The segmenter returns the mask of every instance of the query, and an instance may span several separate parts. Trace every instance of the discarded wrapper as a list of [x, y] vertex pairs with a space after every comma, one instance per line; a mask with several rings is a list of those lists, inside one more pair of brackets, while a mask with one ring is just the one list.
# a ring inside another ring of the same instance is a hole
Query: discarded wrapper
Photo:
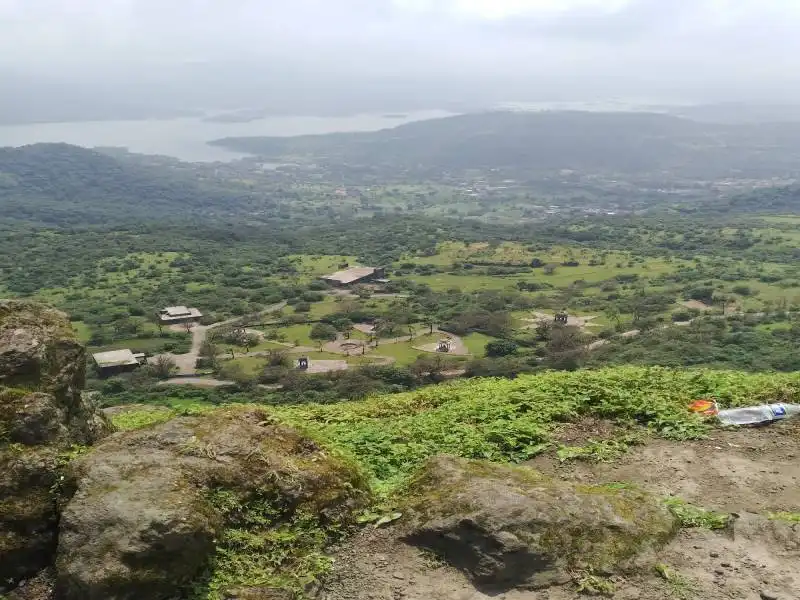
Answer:
[[719, 409], [716, 400], [712, 399], [699, 399], [689, 404], [689, 410], [692, 412], [711, 417], [718, 415]]

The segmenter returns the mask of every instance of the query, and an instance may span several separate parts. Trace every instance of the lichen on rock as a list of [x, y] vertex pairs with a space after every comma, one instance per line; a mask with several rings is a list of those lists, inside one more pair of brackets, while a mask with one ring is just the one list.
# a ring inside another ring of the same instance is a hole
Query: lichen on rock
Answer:
[[566, 583], [576, 571], [612, 573], [623, 571], [632, 559], [667, 542], [677, 533], [678, 525], [671, 513], [655, 498], [631, 486], [619, 485], [593, 486], [573, 485], [553, 480], [525, 467], [512, 467], [439, 455], [430, 460], [410, 485], [405, 509], [411, 516], [402, 535], [405, 541], [435, 551], [454, 566], [465, 572], [478, 586], [503, 590], [517, 587], [534, 589]]

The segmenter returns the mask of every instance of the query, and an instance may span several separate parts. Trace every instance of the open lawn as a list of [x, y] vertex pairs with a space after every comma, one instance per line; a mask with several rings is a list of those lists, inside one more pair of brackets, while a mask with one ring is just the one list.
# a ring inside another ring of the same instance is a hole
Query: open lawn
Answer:
[[420, 356], [431, 356], [431, 354], [414, 348], [414, 346], [422, 346], [437, 342], [441, 336], [437, 334], [429, 335], [416, 336], [412, 342], [405, 342], [393, 344], [381, 344], [378, 348], [373, 350], [372, 354], [394, 358], [397, 364], [402, 366], [411, 364]]
[[91, 336], [91, 330], [89, 326], [85, 323], [80, 321], [72, 321], [71, 325], [76, 334], [78, 341], [84, 344], [88, 342]]
[[222, 362], [223, 369], [232, 365], [240, 366], [245, 373], [252, 376], [260, 374], [264, 369], [266, 365], [266, 359], [263, 357], [256, 357], [245, 356], [230, 360]]
[[303, 282], [308, 282], [321, 276], [328, 275], [340, 270], [338, 266], [346, 263], [352, 266], [358, 264], [356, 257], [352, 256], [332, 255], [292, 255], [286, 258], [293, 264], [297, 270], [297, 274], [296, 278]]
[[496, 340], [498, 338], [479, 333], [472, 333], [462, 338], [467, 348], [475, 358], [482, 358], [485, 354], [485, 347], [488, 343]]
[[319, 346], [318, 342], [311, 340], [310, 333], [313, 325], [309, 324], [299, 324], [286, 327], [280, 327], [275, 329], [279, 335], [285, 336], [286, 341], [291, 344], [295, 344], [303, 346]]

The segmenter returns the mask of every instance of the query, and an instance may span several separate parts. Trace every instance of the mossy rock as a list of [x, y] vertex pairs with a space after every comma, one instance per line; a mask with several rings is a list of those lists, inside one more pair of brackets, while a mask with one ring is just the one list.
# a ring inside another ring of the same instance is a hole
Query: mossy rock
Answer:
[[51, 565], [55, 554], [61, 479], [65, 465], [76, 452], [75, 448], [90, 444], [111, 432], [111, 426], [82, 395], [86, 364], [85, 350], [74, 338], [69, 321], [63, 313], [32, 302], [0, 300], [0, 593]]
[[139, 430], [114, 434], [73, 464], [69, 485], [76, 492], [62, 513], [57, 564], [59, 593], [66, 600], [123, 600], [145, 598], [156, 600], [188, 595], [198, 598], [222, 596], [226, 589], [271, 584], [265, 570], [274, 566], [276, 583], [282, 570], [287, 572], [303, 559], [288, 552], [283, 564], [271, 565], [267, 559], [281, 553], [270, 551], [284, 538], [293, 538], [292, 551], [301, 551], [304, 540], [292, 527], [314, 527], [318, 533], [330, 524], [345, 525], [369, 498], [365, 481], [357, 468], [336, 457], [302, 433], [275, 422], [265, 410], [238, 406], [178, 419]]
[[33, 302], [13, 300], [0, 300], [0, 385], [22, 387], [29, 389], [52, 392], [56, 389], [68, 387], [82, 388], [85, 376], [85, 349], [77, 341], [66, 315], [56, 310]]
[[406, 541], [433, 551], [464, 572], [478, 585], [491, 589], [508, 590], [516, 587], [536, 589], [568, 582], [574, 572], [584, 570], [605, 573], [624, 571], [635, 558], [670, 541], [679, 529], [675, 518], [659, 500], [636, 488], [625, 485], [590, 486], [572, 485], [551, 479], [531, 469], [439, 456], [430, 460], [410, 485], [404, 509], [410, 516], [402, 534]]
[[56, 545], [57, 510], [52, 491], [59, 478], [58, 459], [54, 451], [46, 449], [32, 449], [22, 446], [0, 450], [0, 593], [5, 589], [13, 587], [16, 582], [31, 577], [51, 563]]

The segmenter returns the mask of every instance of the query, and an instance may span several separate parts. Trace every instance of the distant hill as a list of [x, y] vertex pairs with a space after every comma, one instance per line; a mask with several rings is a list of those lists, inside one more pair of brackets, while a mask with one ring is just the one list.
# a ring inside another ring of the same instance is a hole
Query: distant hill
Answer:
[[800, 214], [800, 188], [793, 186], [761, 189], [724, 200], [721, 206], [734, 212], [741, 213], [771, 213]]
[[183, 177], [167, 169], [151, 168], [120, 160], [96, 151], [65, 144], [38, 144], [17, 148], [0, 148], [0, 214], [3, 218], [45, 224], [104, 224], [120, 220], [138, 219], [172, 221], [182, 221], [200, 216], [224, 215], [229, 211], [243, 208], [253, 199], [248, 195], [240, 195], [232, 191], [206, 187], [194, 180]]
[[573, 169], [588, 173], [665, 174], [698, 179], [732, 177], [772, 177], [800, 171], [800, 124], [736, 125], [704, 123], [660, 113], [610, 113], [567, 111], [547, 112], [494, 112], [464, 115], [412, 123], [377, 132], [319, 135], [288, 138], [262, 137], [227, 138], [211, 142], [216, 145], [264, 156], [302, 158], [324, 164], [345, 164], [402, 169], [421, 174], [428, 172], [495, 168], [533, 173]]

